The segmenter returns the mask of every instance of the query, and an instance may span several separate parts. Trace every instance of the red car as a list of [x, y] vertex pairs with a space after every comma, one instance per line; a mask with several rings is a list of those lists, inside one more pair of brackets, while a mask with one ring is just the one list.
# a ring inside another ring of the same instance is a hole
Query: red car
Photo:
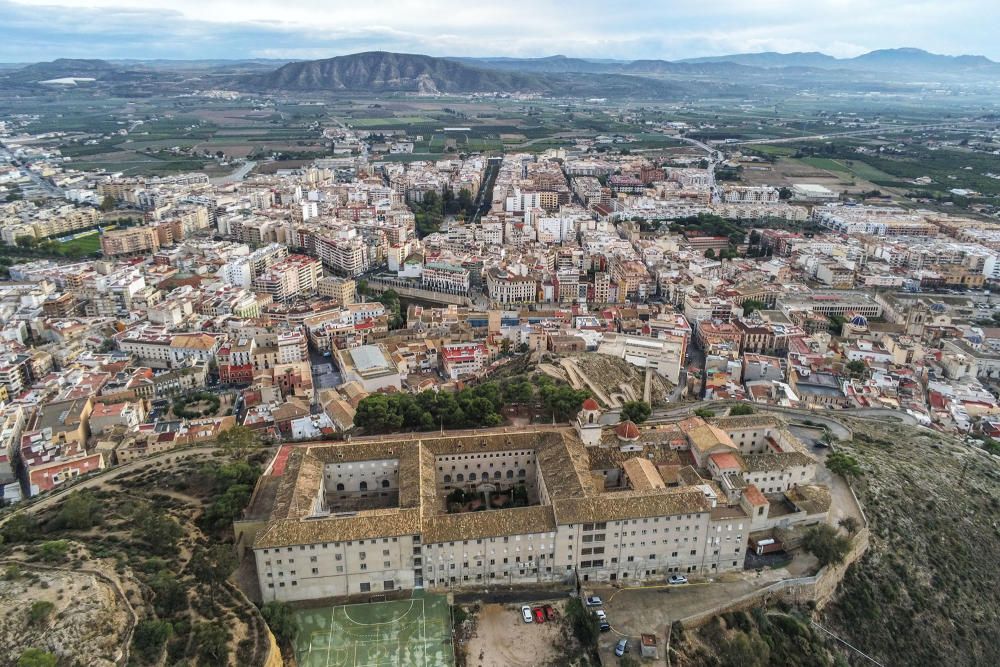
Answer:
[[551, 621], [555, 620], [556, 615], [555, 611], [552, 606], [548, 605], [544, 605], [542, 609], [543, 609], [547, 621]]
[[545, 623], [545, 615], [541, 607], [536, 607], [532, 609], [533, 615], [536, 623]]

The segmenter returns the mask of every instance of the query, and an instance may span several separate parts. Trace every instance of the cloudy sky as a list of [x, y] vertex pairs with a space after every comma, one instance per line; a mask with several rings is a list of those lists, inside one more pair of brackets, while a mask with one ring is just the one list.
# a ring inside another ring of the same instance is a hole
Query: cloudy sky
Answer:
[[951, 55], [979, 53], [1000, 61], [1000, 41], [994, 36], [1000, 23], [1000, 0], [715, 0], [705, 3], [676, 0], [563, 0], [509, 0], [477, 2], [466, 0], [375, 0], [367, 2], [329, 0], [0, 0], [0, 62], [29, 62], [64, 57], [197, 59], [202, 58], [321, 58], [367, 50], [388, 50], [435, 55], [543, 56], [557, 54], [597, 58], [678, 58], [754, 51], [821, 51], [844, 58], [879, 48], [911, 46]]

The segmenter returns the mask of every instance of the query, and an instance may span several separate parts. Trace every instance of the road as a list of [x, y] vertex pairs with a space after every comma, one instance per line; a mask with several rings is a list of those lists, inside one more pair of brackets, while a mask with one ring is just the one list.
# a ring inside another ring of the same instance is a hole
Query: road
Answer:
[[242, 165], [242, 166], [225, 176], [213, 178], [210, 179], [211, 184], [216, 185], [223, 185], [241, 181], [253, 170], [257, 163], [253, 161], [248, 161]]
[[712, 203], [718, 203], [721, 201], [721, 195], [718, 191], [715, 176], [715, 168], [718, 162], [724, 159], [721, 151], [698, 140], [682, 136], [674, 137], [703, 150], [707, 153], [708, 164], [708, 172], [710, 176], [710, 188], [712, 195]]
[[6, 157], [15, 166], [21, 169], [32, 181], [35, 185], [43, 190], [52, 197], [61, 199], [65, 196], [64, 192], [49, 180], [42, 177], [38, 174], [27, 167], [23, 161], [15, 157], [5, 144], [0, 143], [0, 154]]

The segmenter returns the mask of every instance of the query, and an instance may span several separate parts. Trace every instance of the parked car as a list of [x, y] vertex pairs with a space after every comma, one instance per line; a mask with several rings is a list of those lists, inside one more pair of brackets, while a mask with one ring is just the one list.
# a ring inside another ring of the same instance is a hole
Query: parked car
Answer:
[[540, 607], [536, 607], [532, 609], [535, 623], [545, 623], [545, 615], [543, 609]]
[[551, 621], [555, 620], [556, 616], [555, 611], [551, 605], [544, 605], [542, 609], [544, 610], [546, 621]]
[[605, 621], [604, 622], [600, 622], [599, 627], [600, 631], [603, 632], [607, 632], [611, 630], [611, 628], [610, 624]]
[[522, 606], [521, 609], [522, 618], [525, 623], [532, 623], [532, 612], [530, 606]]
[[600, 597], [596, 596], [591, 596], [586, 598], [586, 606], [602, 606], [603, 603]]
[[619, 657], [623, 656], [624, 654], [628, 652], [628, 644], [627, 639], [622, 638], [617, 644], [615, 650], [615, 655]]
[[687, 584], [688, 580], [685, 576], [677, 574], [673, 574], [675, 575], [670, 576], [668, 580], [668, 584]]
[[607, 621], [607, 618], [605, 610], [601, 609], [597, 609], [595, 613], [599, 621]]

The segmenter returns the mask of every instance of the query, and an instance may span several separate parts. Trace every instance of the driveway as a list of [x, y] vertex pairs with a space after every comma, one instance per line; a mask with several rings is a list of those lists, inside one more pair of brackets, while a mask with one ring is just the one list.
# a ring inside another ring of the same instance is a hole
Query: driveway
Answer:
[[753, 571], [735, 572], [704, 580], [692, 578], [692, 583], [684, 585], [661, 585], [618, 589], [608, 586], [587, 587], [584, 594], [601, 596], [612, 630], [600, 636], [599, 647], [605, 664], [614, 665], [617, 661], [613, 654], [615, 645], [620, 638], [627, 637], [634, 657], [641, 633], [654, 633], [661, 644], [661, 659], [667, 629], [675, 621], [725, 605], [734, 599], [789, 577], [790, 573], [785, 568], [765, 569], [759, 574]]

